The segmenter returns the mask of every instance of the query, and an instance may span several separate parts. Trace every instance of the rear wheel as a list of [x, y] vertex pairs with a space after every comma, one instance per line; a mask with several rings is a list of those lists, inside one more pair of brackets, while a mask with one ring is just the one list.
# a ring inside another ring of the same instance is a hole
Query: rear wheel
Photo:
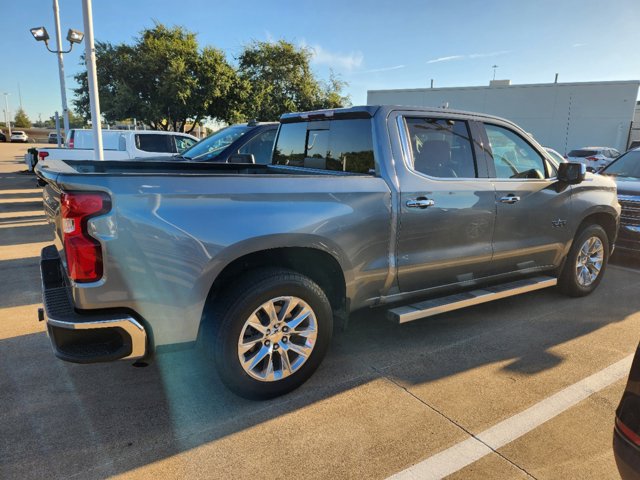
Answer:
[[218, 306], [211, 320], [215, 323], [214, 357], [217, 369], [225, 385], [240, 396], [253, 399], [267, 399], [284, 394], [298, 387], [310, 377], [322, 361], [328, 347], [332, 332], [332, 315], [330, 303], [321, 288], [308, 277], [287, 270], [267, 269], [250, 273], [219, 295], [216, 302]]
[[559, 288], [568, 295], [578, 297], [587, 295], [597, 288], [603, 277], [609, 259], [609, 242], [605, 231], [600, 225], [592, 224], [581, 230], [576, 237], [567, 257], [559, 279]]

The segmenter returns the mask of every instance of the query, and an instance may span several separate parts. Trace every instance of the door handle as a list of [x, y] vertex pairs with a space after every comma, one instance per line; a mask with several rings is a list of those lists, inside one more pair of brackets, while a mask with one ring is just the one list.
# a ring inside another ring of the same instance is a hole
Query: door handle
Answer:
[[510, 194], [511, 195], [504, 196], [500, 198], [500, 203], [514, 204], [520, 201], [520, 197]]
[[412, 208], [419, 208], [424, 209], [435, 205], [435, 201], [431, 199], [428, 199], [424, 197], [420, 197], [416, 199], [407, 200], [406, 205], [407, 207]]

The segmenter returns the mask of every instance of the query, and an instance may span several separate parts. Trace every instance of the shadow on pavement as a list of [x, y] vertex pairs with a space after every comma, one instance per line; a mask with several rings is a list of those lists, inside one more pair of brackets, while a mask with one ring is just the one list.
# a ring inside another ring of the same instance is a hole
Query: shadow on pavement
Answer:
[[43, 204], [42, 200], [34, 200], [34, 201], [15, 203], [0, 203], [0, 213], [5, 213], [37, 211], [43, 211]]
[[[39, 257], [28, 257], [26, 258], [0, 261], [0, 302], [1, 308], [12, 307], [42, 302], [40, 287], [40, 280]], [[0, 341], [0, 356], [2, 356], [2, 344]], [[9, 319], [0, 318], [0, 321], [6, 321]], [[0, 385], [0, 398], [2, 395], [2, 389]]]
[[[427, 383], [495, 362], [511, 360], [506, 369], [529, 375], [557, 366], [563, 359], [549, 353], [549, 349], [624, 319], [640, 310], [640, 296], [634, 294], [640, 285], [640, 274], [617, 269], [608, 273], [609, 277], [593, 295], [582, 299], [567, 298], [550, 289], [438, 316], [400, 326], [387, 322], [383, 310], [367, 310], [354, 313], [347, 332], [336, 332], [330, 352], [318, 371], [303, 387], [284, 397], [265, 402], [252, 402], [233, 396], [220, 382], [207, 357], [195, 350], [180, 351], [158, 355], [156, 361], [147, 368], [133, 368], [124, 363], [79, 366], [54, 360], [45, 334], [34, 334], [0, 341], [0, 431], [0, 478], [64, 478], [74, 475], [87, 479], [123, 473], [258, 425], [385, 376], [408, 386]], [[605, 299], [608, 305], [606, 314], [594, 314]], [[269, 448], [269, 438], [255, 439]]]
[[[47, 241], [53, 242], [54, 239], [52, 226], [48, 223], [43, 225], [22, 225], [18, 222], [14, 223], [4, 223], [4, 219], [0, 219], [0, 225], [14, 225], [0, 230], [0, 246], [18, 245], [30, 243], [36, 241], [42, 242]], [[22, 217], [24, 222], [38, 219], [38, 217]], [[42, 217], [40, 220], [44, 220]]]

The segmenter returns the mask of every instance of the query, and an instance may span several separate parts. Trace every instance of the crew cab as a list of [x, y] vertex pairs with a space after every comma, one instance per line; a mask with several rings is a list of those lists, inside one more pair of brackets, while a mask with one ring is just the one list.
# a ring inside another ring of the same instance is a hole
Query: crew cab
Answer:
[[45, 180], [44, 207], [57, 232], [55, 244], [44, 248], [41, 261], [44, 307], [38, 314], [46, 322], [55, 354], [65, 360], [82, 363], [119, 360], [149, 362], [161, 346], [172, 344], [198, 344], [211, 354], [223, 382], [238, 395], [265, 399], [291, 391], [312, 375], [326, 353], [335, 321], [346, 321], [351, 311], [373, 307], [387, 308], [389, 319], [400, 324], [444, 312], [555, 285], [572, 297], [590, 294], [601, 283], [616, 237], [620, 211], [613, 180], [585, 172], [584, 164], [556, 163], [536, 141], [513, 123], [493, 116], [448, 110], [385, 106], [368, 106], [283, 115], [270, 163], [136, 162], [67, 161], [65, 172], [38, 165], [38, 175]]

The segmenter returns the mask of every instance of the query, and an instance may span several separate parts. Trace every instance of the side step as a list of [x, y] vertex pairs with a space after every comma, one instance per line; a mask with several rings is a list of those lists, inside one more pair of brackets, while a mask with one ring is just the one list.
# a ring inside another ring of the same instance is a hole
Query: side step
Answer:
[[558, 280], [554, 277], [546, 276], [539, 276], [485, 288], [433, 299], [413, 304], [390, 309], [387, 314], [388, 318], [397, 323], [403, 323], [463, 308], [488, 302], [532, 291], [555, 286]]

